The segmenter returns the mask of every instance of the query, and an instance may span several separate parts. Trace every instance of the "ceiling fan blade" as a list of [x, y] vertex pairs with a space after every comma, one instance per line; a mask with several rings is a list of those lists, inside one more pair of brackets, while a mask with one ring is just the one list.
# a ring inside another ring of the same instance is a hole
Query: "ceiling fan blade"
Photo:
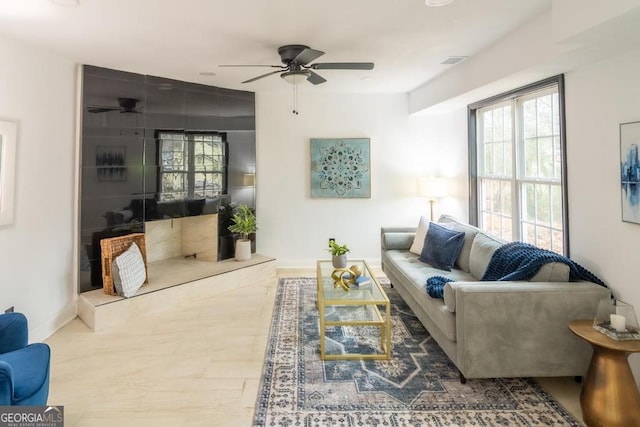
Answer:
[[242, 82], [243, 83], [249, 83], [269, 76], [274, 74], [278, 74], [282, 72], [282, 70], [276, 70], [278, 71], [274, 71], [258, 76], [253, 78]]
[[221, 65], [218, 65], [218, 67], [262, 67], [281, 68], [286, 68], [285, 66], [275, 65], [268, 65], [248, 64], [225, 64]]
[[107, 107], [87, 107], [87, 112], [92, 113], [101, 113], [105, 112], [112, 111], [120, 110], [120, 108], [114, 107], [115, 108]]
[[323, 77], [314, 72], [309, 70], [308, 72], [310, 73], [308, 77], [307, 76], [307, 81], [308, 81], [313, 84], [316, 85], [326, 82], [327, 80], [323, 78]]
[[351, 70], [370, 70], [374, 68], [374, 63], [370, 62], [360, 62], [356, 63], [321, 63], [311, 64], [310, 68], [319, 70], [322, 69], [328, 69]]
[[305, 65], [313, 61], [323, 55], [324, 55], [324, 52], [317, 50], [309, 48], [305, 48], [294, 58], [292, 62], [295, 62], [299, 64]]

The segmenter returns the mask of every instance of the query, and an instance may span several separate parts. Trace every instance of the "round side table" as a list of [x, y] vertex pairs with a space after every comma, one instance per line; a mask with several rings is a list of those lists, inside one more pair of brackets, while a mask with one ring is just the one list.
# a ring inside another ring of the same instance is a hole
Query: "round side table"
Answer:
[[584, 422], [590, 427], [597, 426], [617, 427], [640, 426], [640, 394], [628, 362], [628, 356], [633, 353], [640, 352], [640, 340], [621, 341], [610, 338], [594, 329], [592, 320], [575, 320], [570, 322], [569, 329], [573, 333], [591, 344], [593, 348], [593, 355], [581, 390], [580, 399]]

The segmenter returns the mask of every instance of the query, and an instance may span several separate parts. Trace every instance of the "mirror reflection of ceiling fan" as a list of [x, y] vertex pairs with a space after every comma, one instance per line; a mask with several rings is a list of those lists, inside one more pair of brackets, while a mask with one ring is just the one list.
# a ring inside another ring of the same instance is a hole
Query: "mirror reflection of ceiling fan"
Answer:
[[135, 109], [139, 100], [134, 98], [129, 98], [123, 97], [117, 99], [119, 107], [95, 106], [90, 106], [86, 108], [89, 113], [102, 113], [112, 111], [118, 111], [121, 113], [143, 113], [139, 109]]
[[311, 63], [324, 54], [322, 51], [316, 50], [304, 45], [295, 45], [286, 45], [278, 48], [278, 53], [284, 65], [220, 65], [220, 67], [264, 67], [277, 68], [277, 70], [258, 76], [242, 82], [243, 83], [249, 83], [278, 73], [282, 78], [291, 83], [296, 84], [305, 79], [312, 84], [317, 85], [328, 81], [313, 70], [370, 70], [374, 68], [374, 63], [370, 62], [351, 62], [329, 63]]

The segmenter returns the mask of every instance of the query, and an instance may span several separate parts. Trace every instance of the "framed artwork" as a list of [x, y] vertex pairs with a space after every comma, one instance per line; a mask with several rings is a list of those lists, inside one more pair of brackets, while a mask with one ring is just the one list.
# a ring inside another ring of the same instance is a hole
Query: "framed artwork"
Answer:
[[310, 144], [311, 174], [311, 198], [371, 198], [370, 150], [370, 138], [317, 139], [312, 137]]
[[96, 146], [96, 165], [98, 181], [127, 181], [126, 153], [126, 146]]
[[640, 224], [640, 162], [639, 157], [640, 135], [640, 122], [620, 123], [620, 159], [621, 171], [620, 175], [621, 179], [622, 217], [623, 222], [630, 222]]
[[0, 226], [13, 223], [14, 211], [15, 168], [16, 147], [17, 141], [17, 123], [9, 121], [0, 121]]

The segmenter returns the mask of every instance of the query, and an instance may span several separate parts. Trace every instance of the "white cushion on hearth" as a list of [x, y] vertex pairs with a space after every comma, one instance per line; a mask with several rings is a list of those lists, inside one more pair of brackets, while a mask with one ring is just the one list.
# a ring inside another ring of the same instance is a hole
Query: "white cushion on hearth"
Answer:
[[112, 266], [113, 278], [114, 286], [118, 295], [122, 295], [126, 298], [133, 296], [142, 285], [146, 279], [146, 272], [143, 258], [139, 248], [134, 242], [130, 247], [123, 253], [114, 259]]

